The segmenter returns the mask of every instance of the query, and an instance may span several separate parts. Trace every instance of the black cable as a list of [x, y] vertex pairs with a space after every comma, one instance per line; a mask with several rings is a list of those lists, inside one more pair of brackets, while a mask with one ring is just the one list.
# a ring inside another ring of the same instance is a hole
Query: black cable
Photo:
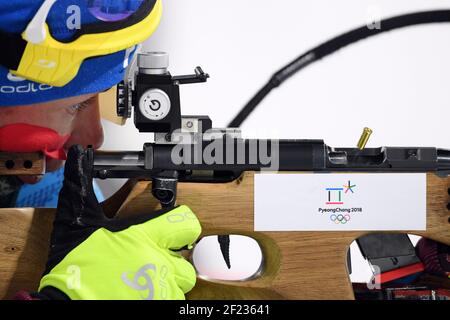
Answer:
[[327, 56], [348, 45], [369, 37], [385, 32], [404, 27], [421, 24], [430, 23], [450, 22], [450, 10], [438, 10], [434, 11], [428, 11], [409, 14], [394, 17], [383, 20], [380, 23], [381, 28], [369, 29], [366, 25], [350, 31], [334, 38], [306, 52], [284, 67], [275, 73], [270, 79], [242, 109], [230, 123], [228, 127], [239, 127], [257, 106], [270, 92], [296, 73], [307, 66]]

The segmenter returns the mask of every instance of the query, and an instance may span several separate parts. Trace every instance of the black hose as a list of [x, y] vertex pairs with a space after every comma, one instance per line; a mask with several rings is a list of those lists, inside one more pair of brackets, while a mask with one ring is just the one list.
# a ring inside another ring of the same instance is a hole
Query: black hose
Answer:
[[241, 110], [230, 123], [228, 127], [239, 127], [259, 104], [270, 92], [296, 73], [307, 66], [329, 55], [346, 46], [354, 43], [360, 40], [385, 32], [404, 27], [421, 24], [431, 23], [450, 22], [450, 10], [438, 10], [434, 11], [428, 11], [408, 14], [394, 17], [383, 20], [380, 23], [381, 28], [370, 29], [365, 25], [336, 37], [306, 52], [284, 67], [275, 73], [271, 78]]

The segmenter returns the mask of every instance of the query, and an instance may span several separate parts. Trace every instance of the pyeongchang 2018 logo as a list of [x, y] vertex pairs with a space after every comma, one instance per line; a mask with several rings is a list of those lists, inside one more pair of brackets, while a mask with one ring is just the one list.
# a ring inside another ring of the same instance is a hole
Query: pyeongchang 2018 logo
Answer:
[[318, 212], [324, 214], [329, 215], [329, 220], [336, 224], [347, 224], [351, 219], [351, 215], [354, 213], [362, 213], [363, 209], [360, 207], [346, 207], [345, 205], [346, 201], [354, 197], [356, 190], [357, 185], [348, 180], [347, 183], [341, 186], [337, 186], [329, 187], [325, 188], [325, 207], [318, 208]]
[[4, 85], [0, 86], [0, 93], [5, 94], [21, 94], [37, 92], [41, 91], [45, 91], [53, 88], [52, 86], [44, 84], [39, 84], [32, 82], [28, 81], [22, 77], [16, 76], [10, 73], [8, 73], [6, 77], [10, 84], [8, 85]]

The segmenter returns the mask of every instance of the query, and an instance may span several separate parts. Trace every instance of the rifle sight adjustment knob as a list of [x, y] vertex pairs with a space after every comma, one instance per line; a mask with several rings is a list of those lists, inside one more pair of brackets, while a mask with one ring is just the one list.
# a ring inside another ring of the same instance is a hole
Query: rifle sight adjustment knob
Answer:
[[138, 55], [138, 59], [137, 63], [140, 73], [149, 74], [165, 74], [168, 72], [169, 62], [169, 55], [164, 52], [146, 52]]
[[170, 113], [171, 105], [171, 101], [169, 96], [162, 90], [156, 88], [148, 90], [140, 97], [139, 102], [139, 107], [141, 114], [150, 120], [154, 121], [158, 121], [163, 119]]

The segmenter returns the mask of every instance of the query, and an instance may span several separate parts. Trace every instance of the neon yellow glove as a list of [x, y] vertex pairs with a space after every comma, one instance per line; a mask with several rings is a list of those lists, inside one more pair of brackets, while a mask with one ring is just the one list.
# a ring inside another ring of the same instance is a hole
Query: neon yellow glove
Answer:
[[196, 281], [196, 275], [193, 266], [179, 254], [173, 251], [193, 244], [201, 233], [200, 223], [192, 211], [186, 206], [180, 206], [170, 210], [165, 210], [121, 220], [110, 220], [105, 217], [95, 196], [92, 186], [92, 156], [78, 146], [74, 146], [69, 152], [65, 170], [65, 179], [59, 198], [59, 202], [52, 235], [50, 255], [45, 275], [41, 280], [38, 295], [42, 298], [57, 299], [61, 298], [80, 299], [184, 299], [184, 294], [192, 289]]

